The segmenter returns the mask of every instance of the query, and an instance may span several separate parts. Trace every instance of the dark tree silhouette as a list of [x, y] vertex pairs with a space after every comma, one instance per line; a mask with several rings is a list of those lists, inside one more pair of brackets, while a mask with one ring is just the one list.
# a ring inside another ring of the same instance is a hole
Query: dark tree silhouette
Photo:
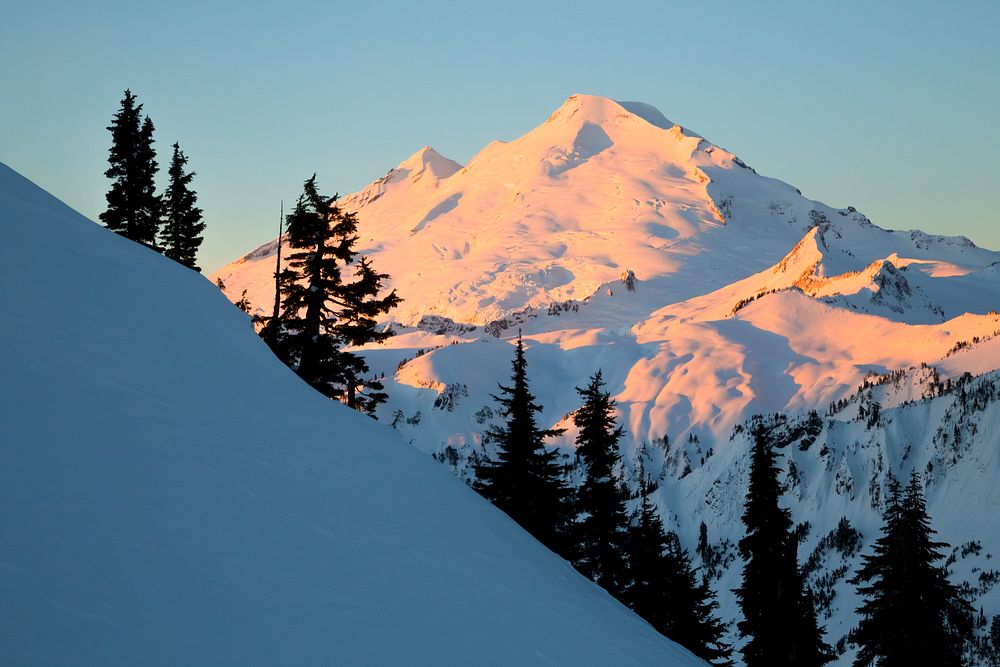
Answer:
[[153, 143], [154, 126], [149, 117], [142, 118], [142, 105], [136, 103], [136, 96], [126, 89], [120, 108], [108, 129], [112, 135], [112, 145], [109, 151], [109, 167], [105, 174], [113, 182], [106, 196], [107, 208], [99, 217], [108, 229], [139, 243], [156, 249], [157, 235], [161, 219], [162, 204], [155, 192], [155, 175], [158, 170]]
[[904, 491], [894, 479], [890, 481], [889, 495], [884, 512], [882, 534], [875, 543], [872, 554], [863, 556], [863, 565], [851, 581], [865, 601], [857, 610], [862, 619], [850, 639], [860, 647], [854, 664], [887, 667], [924, 664], [961, 666], [963, 638], [972, 631], [972, 610], [948, 580], [946, 571], [936, 563], [946, 558], [941, 551], [948, 545], [932, 540], [935, 531], [931, 528], [919, 477], [914, 473]]
[[679, 643], [696, 655], [716, 665], [730, 665], [731, 649], [721, 640], [726, 628], [716, 616], [717, 604], [714, 594], [703, 579], [699, 580], [686, 551], [680, 545], [675, 533], [666, 533], [644, 487], [641, 503], [630, 527], [627, 543], [630, 581], [622, 600], [661, 633]]
[[574, 562], [577, 569], [616, 596], [620, 596], [626, 585], [628, 575], [625, 554], [625, 544], [628, 527], [628, 518], [626, 506], [627, 494], [614, 473], [620, 461], [619, 442], [625, 431], [615, 421], [615, 403], [605, 390], [601, 372], [597, 370], [586, 387], [576, 389], [584, 402], [574, 415], [573, 420], [579, 431], [576, 438], [577, 452], [584, 466], [585, 476], [576, 497], [574, 533], [576, 538]]
[[202, 210], [196, 206], [197, 194], [189, 187], [195, 172], [185, 173], [184, 168], [188, 160], [175, 141], [169, 171], [169, 184], [163, 196], [163, 227], [161, 231], [161, 244], [164, 255], [189, 268], [200, 271], [196, 259], [197, 252], [203, 240], [202, 235], [205, 225], [202, 219]]
[[740, 586], [735, 592], [744, 618], [738, 623], [740, 636], [748, 639], [740, 651], [747, 667], [775, 667], [784, 665], [806, 667], [823, 665], [833, 659], [832, 650], [822, 640], [822, 631], [817, 625], [810, 594], [804, 587], [796, 560], [797, 541], [792, 532], [790, 513], [779, 505], [781, 490], [769, 431], [764, 425], [754, 427], [749, 484], [742, 518], [747, 534], [739, 543], [739, 551], [745, 562]]
[[549, 548], [565, 556], [568, 550], [569, 492], [562, 479], [563, 470], [556, 460], [558, 451], [545, 449], [544, 442], [546, 438], [560, 434], [563, 430], [545, 430], [538, 427], [534, 415], [542, 410], [529, 390], [523, 341], [519, 335], [516, 347], [510, 386], [499, 385], [500, 395], [493, 398], [500, 404], [500, 411], [505, 421], [504, 425], [491, 427], [487, 433], [488, 439], [496, 443], [497, 458], [476, 466], [476, 490], [508, 515]]
[[[387, 398], [378, 379], [366, 376], [370, 370], [363, 358], [345, 348], [384, 340], [392, 335], [391, 328], [377, 329], [376, 317], [389, 311], [401, 301], [394, 290], [380, 298], [387, 275], [376, 272], [366, 257], [359, 257], [354, 248], [357, 241], [357, 217], [336, 206], [336, 197], [329, 198], [319, 194], [315, 174], [304, 184], [304, 191], [286, 221], [289, 247], [293, 250], [279, 278], [282, 303], [279, 321], [267, 323], [274, 328], [274, 350], [299, 376], [323, 394], [369, 414]], [[345, 274], [351, 274], [354, 280], [345, 280]]]

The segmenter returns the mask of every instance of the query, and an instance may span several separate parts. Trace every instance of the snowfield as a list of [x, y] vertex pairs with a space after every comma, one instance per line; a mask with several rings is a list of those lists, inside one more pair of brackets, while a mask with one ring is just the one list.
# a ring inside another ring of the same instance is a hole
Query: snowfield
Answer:
[[[811, 524], [799, 560], [813, 559], [809, 582], [832, 600], [821, 616], [833, 644], [853, 627], [856, 602], [846, 580], [857, 566], [859, 553], [836, 553], [827, 537], [845, 517], [867, 546], [876, 536], [887, 476], [919, 471], [928, 479], [927, 497], [934, 524], [954, 547], [978, 539], [979, 547], [958, 548], [953, 566], [956, 581], [968, 581], [976, 610], [1000, 614], [996, 556], [1000, 554], [1000, 531], [994, 518], [1000, 508], [1000, 399], [995, 392], [1000, 354], [1000, 253], [978, 247], [966, 238], [881, 229], [852, 207], [836, 208], [805, 198], [795, 187], [758, 174], [739, 158], [642, 104], [574, 94], [539, 127], [510, 142], [492, 142], [462, 167], [426, 147], [368, 187], [340, 201], [359, 216], [363, 248], [405, 301], [391, 316], [398, 336], [364, 351], [372, 367], [385, 375], [390, 399], [379, 415], [408, 441], [468, 479], [471, 463], [492, 451], [482, 436], [498, 417], [490, 394], [508, 377], [513, 337], [524, 331], [532, 390], [544, 407], [543, 426], [569, 427], [558, 444], [572, 460], [574, 390], [600, 367], [626, 427], [624, 478], [635, 484], [640, 466], [658, 485], [655, 497], [667, 522], [692, 550], [703, 521], [719, 561], [712, 578], [728, 621], [738, 618], [733, 596], [739, 571], [735, 550], [749, 458], [746, 423], [754, 414], [788, 413], [789, 444], [781, 457], [794, 519]], [[217, 271], [233, 301], [246, 289], [251, 304], [264, 314], [273, 307], [273, 241]], [[630, 271], [635, 277], [634, 292], [621, 281]], [[849, 646], [838, 662], [850, 664]]]
[[[6, 323], [0, 330], [0, 513], [0, 663], [15, 665], [495, 664], [702, 665], [554, 556], [432, 459], [408, 445], [394, 431], [317, 395], [270, 355], [242, 314], [205, 278], [95, 225], [0, 164], [0, 297]], [[425, 165], [427, 182], [448, 172], [449, 163], [431, 160]]]

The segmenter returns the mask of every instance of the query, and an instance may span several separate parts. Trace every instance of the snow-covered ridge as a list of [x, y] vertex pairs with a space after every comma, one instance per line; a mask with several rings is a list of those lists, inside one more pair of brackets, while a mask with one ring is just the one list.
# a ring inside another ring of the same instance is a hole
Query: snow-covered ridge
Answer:
[[95, 225], [0, 163], [0, 284], [19, 287], [2, 291], [6, 325], [0, 330], [0, 510], [4, 514], [0, 540], [0, 640], [5, 664], [98, 665], [250, 664], [629, 664], [702, 665], [581, 576], [426, 456], [408, 446], [392, 430], [315, 394], [269, 353], [241, 314], [204, 277]]

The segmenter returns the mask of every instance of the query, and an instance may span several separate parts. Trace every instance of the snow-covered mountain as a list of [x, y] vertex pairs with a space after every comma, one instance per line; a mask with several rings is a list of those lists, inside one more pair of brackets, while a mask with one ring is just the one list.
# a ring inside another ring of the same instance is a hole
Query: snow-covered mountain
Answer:
[[[503, 378], [508, 347], [494, 344], [523, 331], [536, 348], [534, 356], [558, 393], [540, 390], [555, 420], [573, 407], [570, 387], [602, 366], [620, 402], [634, 446], [656, 438], [721, 438], [753, 413], [822, 408], [852, 392], [869, 372], [886, 372], [940, 359], [953, 345], [990, 335], [1000, 327], [1000, 254], [977, 247], [967, 239], [879, 229], [853, 208], [835, 209], [805, 198], [792, 186], [758, 175], [737, 157], [670, 121], [649, 105], [574, 94], [538, 128], [509, 143], [493, 142], [462, 167], [426, 147], [362, 191], [342, 198], [343, 207], [359, 212], [364, 248], [405, 301], [392, 315], [403, 335], [370, 353], [372, 361], [396, 380], [393, 408], [409, 415], [432, 404], [447, 386], [462, 386], [469, 399], [450, 403], [451, 414], [412, 434], [417, 445], [434, 452], [445, 441], [474, 441], [482, 428], [476, 419], [495, 378]], [[273, 242], [216, 272], [233, 298], [246, 289], [251, 303], [265, 313], [272, 307]], [[405, 364], [415, 353], [456, 341], [473, 347], [447, 347]], [[622, 285], [621, 276], [634, 275], [634, 292]]]
[[[524, 331], [533, 391], [545, 407], [544, 424], [570, 427], [560, 444], [571, 454], [574, 390], [602, 368], [627, 430], [625, 475], [634, 478], [639, 462], [657, 477], [659, 506], [692, 549], [703, 521], [721, 559], [733, 559], [748, 458], [746, 423], [755, 414], [787, 413], [776, 427], [797, 436], [784, 458], [794, 516], [812, 525], [801, 554], [804, 560], [846, 519], [865, 545], [875, 537], [886, 474], [927, 473], [929, 505], [943, 536], [954, 544], [981, 539], [983, 552], [957, 564], [956, 576], [974, 579], [990, 569], [986, 554], [1000, 554], [1000, 530], [984, 518], [1000, 508], [1000, 415], [995, 390], [976, 389], [979, 402], [967, 404], [973, 387], [996, 386], [1000, 355], [1000, 253], [976, 247], [969, 239], [881, 229], [852, 207], [840, 210], [806, 198], [793, 186], [757, 174], [745, 162], [643, 104], [574, 94], [539, 127], [512, 141], [490, 143], [463, 167], [425, 148], [341, 204], [359, 215], [364, 250], [405, 300], [393, 316], [399, 336], [367, 351], [370, 364], [386, 374], [390, 400], [381, 415], [412, 443], [468, 477], [469, 462], [484, 454], [483, 433], [497, 417], [490, 395], [508, 377], [512, 337]], [[251, 303], [266, 314], [272, 306], [273, 242], [217, 271], [234, 300], [246, 289]], [[816, 554], [813, 575], [837, 591], [827, 622], [831, 641], [844, 636], [853, 623], [854, 598], [842, 578], [858, 559], [852, 554]], [[717, 586], [729, 620], [737, 615], [730, 593], [738, 568], [720, 568]], [[1000, 594], [987, 584], [974, 598], [987, 614], [1000, 612]]]
[[[362, 250], [390, 273], [405, 301], [393, 316], [406, 325], [432, 313], [461, 323], [484, 324], [528, 307], [546, 308], [553, 302], [587, 299], [630, 269], [660, 305], [700, 295], [776, 263], [812, 228], [821, 224], [838, 247], [829, 255], [830, 271], [855, 271], [894, 252], [913, 260], [939, 259], [970, 267], [983, 267], [998, 258], [962, 239], [882, 231], [853, 209], [835, 210], [804, 198], [793, 186], [758, 175], [736, 156], [669, 121], [650, 106], [574, 94], [540, 126], [514, 141], [490, 143], [463, 167], [425, 147], [361, 191], [341, 199], [342, 207], [361, 213]], [[273, 244], [268, 244], [217, 272], [231, 290], [247, 288], [251, 301], [265, 307], [270, 299]]]
[[0, 304], [5, 315], [0, 343], [0, 662], [13, 665], [490, 664], [702, 664], [575, 572], [427, 456], [406, 445], [394, 431], [314, 393], [277, 361], [254, 334], [248, 321], [203, 277], [93, 224], [11, 170], [0, 164]]

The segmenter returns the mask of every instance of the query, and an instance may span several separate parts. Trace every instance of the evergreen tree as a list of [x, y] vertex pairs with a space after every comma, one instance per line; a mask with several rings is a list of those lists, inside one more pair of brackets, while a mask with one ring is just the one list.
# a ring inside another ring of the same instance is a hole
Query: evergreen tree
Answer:
[[804, 588], [796, 557], [797, 541], [793, 536], [790, 513], [778, 504], [781, 492], [775, 458], [767, 429], [759, 424], [753, 431], [754, 441], [751, 461], [749, 485], [742, 518], [747, 534], [739, 543], [739, 551], [745, 562], [740, 586], [735, 592], [744, 618], [738, 624], [740, 636], [748, 640], [741, 650], [746, 667], [810, 666], [824, 664], [833, 658], [831, 648], [822, 641], [822, 631], [817, 625], [810, 594]]
[[625, 431], [615, 421], [615, 403], [603, 388], [602, 373], [598, 370], [585, 388], [576, 388], [584, 402], [574, 415], [574, 422], [579, 430], [576, 440], [577, 452], [585, 466], [585, 478], [577, 493], [575, 511], [577, 518], [574, 528], [576, 539], [575, 566], [582, 573], [616, 596], [620, 596], [627, 582], [625, 547], [628, 524], [626, 507], [627, 493], [615, 476], [615, 468], [620, 463], [619, 442]]
[[[801, 572], [796, 566], [796, 577], [798, 589], [797, 606], [795, 616], [796, 624], [793, 638], [794, 644], [793, 649], [797, 665], [807, 665], [819, 667], [832, 661], [837, 657], [832, 647], [823, 640], [824, 627], [819, 625], [812, 591], [803, 580]], [[793, 563], [795, 557], [793, 550]]]
[[623, 596], [623, 601], [662, 634], [676, 641], [696, 655], [716, 665], [729, 665], [731, 650], [721, 641], [726, 627], [715, 616], [718, 605], [706, 581], [698, 578], [686, 550], [682, 549], [675, 533], [666, 533], [644, 487], [641, 502], [628, 533], [627, 548], [630, 577], [630, 583]]
[[971, 631], [972, 610], [949, 581], [945, 569], [934, 564], [946, 557], [940, 552], [948, 545], [931, 540], [936, 531], [931, 528], [919, 478], [915, 473], [904, 491], [893, 479], [883, 517], [884, 523], [881, 535], [874, 545], [873, 554], [863, 556], [863, 565], [852, 581], [865, 602], [857, 609], [862, 619], [850, 639], [860, 647], [854, 665], [878, 665], [882, 667], [922, 664], [946, 665], [962, 665], [962, 638]]
[[[340, 400], [351, 407], [373, 415], [376, 406], [386, 398], [379, 380], [364, 377], [370, 370], [362, 357], [344, 348], [384, 340], [393, 334], [390, 329], [377, 330], [375, 317], [387, 312], [401, 301], [394, 291], [380, 298], [387, 275], [376, 272], [366, 257], [358, 257], [354, 247], [357, 240], [357, 217], [336, 207], [336, 197], [328, 198], [319, 194], [315, 175], [305, 182], [303, 193], [287, 219], [288, 245], [294, 251], [279, 278], [283, 309], [275, 330], [275, 352], [304, 380], [326, 396]], [[343, 276], [352, 269], [354, 280], [346, 281]]]
[[99, 217], [109, 229], [134, 241], [156, 248], [157, 234], [160, 224], [162, 203], [155, 193], [155, 175], [158, 170], [153, 143], [154, 126], [149, 117], [142, 118], [142, 104], [136, 104], [136, 97], [127, 89], [119, 110], [108, 129], [112, 135], [112, 145], [109, 152], [109, 168], [104, 175], [113, 181], [106, 197], [108, 208]]
[[546, 438], [561, 434], [563, 430], [545, 430], [538, 427], [534, 416], [542, 410], [529, 390], [526, 371], [527, 364], [522, 340], [519, 335], [512, 365], [513, 373], [510, 386], [499, 385], [501, 395], [492, 397], [500, 404], [500, 412], [506, 421], [502, 427], [492, 426], [486, 436], [496, 444], [497, 460], [488, 459], [475, 467], [477, 491], [506, 513], [536, 538], [552, 550], [564, 555], [568, 552], [569, 493], [562, 479], [563, 470], [556, 460], [557, 450], [547, 450], [543, 444]]
[[202, 233], [205, 227], [202, 217], [202, 210], [196, 206], [197, 194], [189, 187], [195, 172], [183, 172], [188, 159], [179, 148], [179, 144], [174, 142], [172, 159], [168, 172], [170, 182], [163, 196], [164, 219], [161, 234], [161, 245], [166, 256], [189, 268], [200, 271], [196, 263], [197, 251], [202, 242]]

